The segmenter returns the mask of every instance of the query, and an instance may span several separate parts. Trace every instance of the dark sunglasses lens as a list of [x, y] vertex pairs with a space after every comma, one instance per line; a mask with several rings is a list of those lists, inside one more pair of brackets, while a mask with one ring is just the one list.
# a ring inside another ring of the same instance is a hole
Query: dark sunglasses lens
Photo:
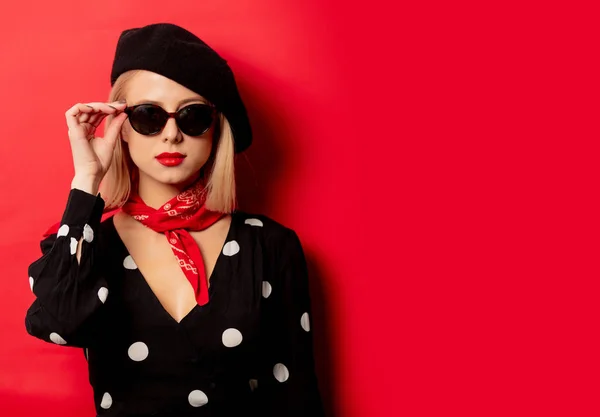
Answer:
[[213, 108], [204, 104], [192, 104], [181, 109], [178, 116], [178, 125], [182, 132], [190, 136], [199, 136], [205, 133], [210, 127], [213, 121]]
[[135, 108], [135, 110], [129, 115], [130, 122], [133, 128], [139, 133], [146, 135], [151, 135], [160, 132], [166, 123], [168, 115], [160, 107], [148, 104], [149, 105], [141, 105]]

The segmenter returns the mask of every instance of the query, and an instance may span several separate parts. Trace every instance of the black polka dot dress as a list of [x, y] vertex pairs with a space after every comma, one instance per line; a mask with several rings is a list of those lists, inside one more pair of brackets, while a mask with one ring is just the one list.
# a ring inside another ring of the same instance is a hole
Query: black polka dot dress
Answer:
[[[230, 229], [210, 279], [209, 302], [204, 306], [196, 305], [179, 323], [165, 310], [146, 282], [116, 231], [111, 217], [101, 223], [104, 202], [101, 198], [77, 189], [71, 189], [59, 231], [41, 241], [42, 256], [29, 266], [29, 283], [36, 298], [28, 310], [25, 322], [28, 333], [42, 340], [59, 345], [83, 348], [87, 360], [97, 416], [129, 417], [155, 416], [292, 417], [321, 417], [323, 412], [314, 365], [311, 325], [311, 312], [306, 264], [303, 249], [296, 233], [264, 215], [252, 215], [239, 211], [233, 213]], [[77, 262], [76, 251], [81, 237], [81, 261]]]

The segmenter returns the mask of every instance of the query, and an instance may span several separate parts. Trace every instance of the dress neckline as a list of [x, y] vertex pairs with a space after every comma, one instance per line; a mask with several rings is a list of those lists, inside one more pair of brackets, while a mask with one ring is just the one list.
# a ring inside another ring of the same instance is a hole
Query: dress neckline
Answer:
[[[163, 312], [167, 319], [176, 325], [181, 326], [185, 322], [197, 311], [209, 310], [218, 290], [219, 276], [217, 270], [224, 261], [225, 256], [223, 250], [226, 244], [233, 239], [238, 210], [231, 212], [231, 221], [225, 239], [215, 263], [214, 267], [208, 280], [210, 284], [208, 288], [208, 293], [209, 297], [207, 303], [203, 305], [195, 304], [189, 312], [185, 314], [179, 322], [166, 310], [148, 283], [136, 264], [135, 275], [140, 281], [145, 290], [152, 299], [157, 308]], [[118, 244], [117, 253], [124, 259], [129, 255], [135, 264], [135, 261], [118, 233], [114, 224], [114, 215], [105, 220], [111, 232], [114, 236]]]

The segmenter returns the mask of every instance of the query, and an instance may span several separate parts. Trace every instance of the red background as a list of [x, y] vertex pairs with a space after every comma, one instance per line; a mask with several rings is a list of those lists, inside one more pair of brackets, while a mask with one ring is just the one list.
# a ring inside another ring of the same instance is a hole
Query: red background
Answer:
[[106, 101], [114, 46], [121, 29], [159, 21], [178, 23], [194, 31], [227, 59], [235, 72], [254, 127], [255, 144], [239, 162], [242, 208], [265, 213], [298, 231], [310, 262], [318, 373], [330, 417], [429, 416], [599, 416], [598, 385], [598, 79], [599, 75], [597, 13], [592, 7], [572, 2], [383, 2], [232, 0], [194, 2], [116, 1], [74, 3], [34, 1], [5, 4], [0, 18], [1, 140], [0, 257], [0, 416], [93, 416], [90, 390], [81, 351], [46, 344], [26, 335], [23, 318], [31, 299], [26, 268], [39, 254], [39, 235], [62, 214], [73, 171], [63, 114], [74, 102]]

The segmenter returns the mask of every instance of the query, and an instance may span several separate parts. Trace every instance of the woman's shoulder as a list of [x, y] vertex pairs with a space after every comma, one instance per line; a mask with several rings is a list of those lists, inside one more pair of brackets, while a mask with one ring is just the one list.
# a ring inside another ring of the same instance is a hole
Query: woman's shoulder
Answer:
[[296, 233], [291, 227], [272, 217], [263, 213], [252, 212], [237, 210], [232, 213], [233, 220], [241, 227], [244, 226], [252, 232], [257, 234], [267, 241], [273, 244], [277, 244], [283, 241], [294, 237]]
[[232, 215], [240, 235], [245, 234], [247, 238], [254, 242], [262, 247], [262, 253], [267, 257], [271, 259], [274, 268], [282, 268], [282, 265], [292, 262], [303, 262], [304, 254], [302, 244], [295, 230], [286, 224], [270, 216], [261, 213], [241, 211], [236, 211]]
[[100, 224], [100, 244], [103, 251], [107, 254], [114, 254], [119, 253], [119, 250], [121, 247], [122, 242], [120, 237], [115, 226], [115, 214], [117, 213], [113, 213], [109, 216], [103, 218]]

